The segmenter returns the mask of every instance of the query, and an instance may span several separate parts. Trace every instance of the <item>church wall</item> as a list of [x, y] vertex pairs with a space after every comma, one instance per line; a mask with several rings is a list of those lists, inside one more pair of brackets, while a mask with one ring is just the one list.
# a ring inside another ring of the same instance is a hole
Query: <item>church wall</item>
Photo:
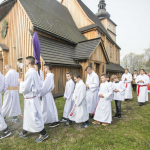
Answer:
[[90, 31], [82, 34], [89, 40], [92, 39], [97, 38], [97, 35], [96, 30], [94, 30]]
[[112, 32], [116, 34], [116, 25], [115, 25], [110, 21], [107, 19], [107, 29], [111, 30]]
[[106, 30], [107, 30], [107, 25], [108, 27], [107, 23], [107, 19], [100, 20], [101, 24], [102, 23]]
[[[22, 60], [25, 65], [25, 60], [24, 58], [29, 55], [33, 55], [32, 40], [32, 39], [29, 32], [28, 33], [28, 29], [32, 29], [32, 25], [29, 19], [21, 5], [18, 0], [10, 11], [5, 17], [5, 18], [8, 23], [8, 28], [6, 37], [3, 40], [0, 35], [0, 43], [4, 44], [9, 48], [9, 52], [5, 53], [5, 58], [8, 57], [6, 58], [8, 59], [3, 59], [3, 68], [7, 63], [12, 65], [12, 68], [18, 71], [19, 73], [19, 67], [18, 69], [17, 64], [18, 58], [22, 58], [22, 59]], [[26, 71], [26, 69], [24, 66], [22, 73], [22, 77], [25, 77], [23, 76]], [[0, 23], [1, 25], [3, 21], [3, 20]], [[5, 72], [2, 73], [5, 75]], [[0, 25], [0, 29], [1, 31], [1, 27]]]
[[63, 5], [67, 7], [74, 21], [78, 28], [81, 28], [89, 25], [94, 24], [94, 22], [88, 18], [84, 11], [83, 11], [81, 7], [76, 0], [63, 0], [62, 3]]
[[107, 31], [113, 40], [116, 42], [116, 35], [111, 32], [112, 31], [107, 30]]

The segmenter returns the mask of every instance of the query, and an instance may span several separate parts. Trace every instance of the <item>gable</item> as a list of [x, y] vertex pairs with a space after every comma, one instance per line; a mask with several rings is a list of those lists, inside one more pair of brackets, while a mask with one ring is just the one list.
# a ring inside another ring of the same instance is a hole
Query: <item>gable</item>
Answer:
[[101, 43], [100, 43], [95, 50], [91, 55], [90, 60], [94, 60], [96, 62], [102, 62], [106, 64], [107, 62], [106, 57], [105, 57]]
[[94, 23], [86, 14], [82, 9], [78, 2], [75, 0], [63, 0], [61, 3], [68, 8], [69, 11], [72, 17], [78, 28], [82, 28], [86, 26], [88, 26], [92, 24], [94, 24]]
[[[72, 57], [74, 58], [72, 59], [78, 60], [82, 60], [91, 59], [91, 57], [94, 61], [95, 57], [95, 53], [98, 53], [98, 55], [102, 55], [103, 58], [104, 56], [106, 63], [109, 63], [109, 59], [106, 51], [102, 41], [101, 38], [97, 38], [95, 39], [89, 40], [78, 43], [77, 46], [76, 46]], [[96, 58], [98, 60], [96, 61], [101, 61], [100, 57], [102, 56], [100, 56]]]

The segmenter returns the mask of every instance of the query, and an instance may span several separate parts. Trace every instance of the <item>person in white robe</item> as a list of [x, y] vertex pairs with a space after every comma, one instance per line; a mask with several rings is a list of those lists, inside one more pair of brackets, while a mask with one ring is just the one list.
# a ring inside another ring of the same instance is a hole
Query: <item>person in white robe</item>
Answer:
[[23, 139], [27, 138], [27, 133], [30, 132], [34, 133], [39, 132], [40, 132], [41, 135], [40, 136], [37, 140], [36, 138], [36, 142], [41, 142], [47, 138], [48, 138], [48, 134], [47, 134], [45, 129], [44, 128], [44, 124], [43, 120], [42, 111], [39, 103], [38, 96], [40, 92], [41, 88], [40, 83], [40, 78], [34, 67], [35, 61], [34, 57], [30, 56], [29, 55], [26, 59], [26, 65], [28, 68], [28, 70], [26, 74], [25, 75], [25, 79], [23, 82], [22, 79], [18, 79], [18, 81], [20, 84], [20, 88], [19, 92], [24, 95], [24, 109], [23, 128], [23, 132], [18, 135], [20, 137], [25, 138]]
[[138, 101], [140, 104], [138, 105], [142, 106], [147, 100], [148, 102], [148, 91], [147, 86], [149, 83], [149, 77], [145, 74], [145, 70], [143, 69], [141, 69], [140, 74], [141, 75], [138, 75], [135, 81], [138, 85], [137, 93]]
[[43, 118], [44, 124], [53, 123], [48, 127], [54, 127], [59, 126], [58, 119], [58, 115], [57, 110], [54, 99], [52, 93], [53, 90], [55, 86], [54, 83], [54, 75], [55, 74], [51, 73], [52, 65], [50, 63], [46, 63], [45, 65], [44, 63], [44, 69], [46, 73], [46, 78], [41, 89], [41, 94], [39, 95], [43, 97], [42, 98], [41, 105]]
[[128, 100], [133, 98], [132, 93], [131, 83], [132, 81], [132, 76], [129, 72], [128, 69], [125, 69], [125, 74], [123, 74], [121, 79], [123, 83], [124, 83], [126, 88], [125, 93], [125, 101], [130, 101]]
[[94, 113], [93, 111], [94, 117], [93, 119], [96, 120], [92, 123], [94, 124], [98, 124], [102, 123], [103, 126], [105, 126], [109, 124], [111, 124], [112, 120], [111, 102], [112, 88], [108, 82], [107, 81], [106, 75], [104, 73], [101, 77], [101, 79], [102, 83], [101, 83], [99, 92], [98, 94], [100, 98], [99, 97], [99, 101], [96, 107]]
[[110, 85], [112, 89], [112, 95], [110, 97], [111, 101], [113, 101], [113, 97], [114, 93], [113, 88], [113, 81], [114, 80], [110, 79], [110, 75], [106, 75], [107, 79], [107, 81]]
[[11, 133], [8, 128], [3, 117], [2, 110], [2, 93], [5, 92], [8, 87], [8, 85], [5, 78], [1, 73], [0, 71], [0, 131], [4, 131], [3, 132], [0, 136], [0, 140], [1, 139], [8, 137], [10, 134], [11, 136]]
[[18, 73], [13, 69], [12, 69], [11, 65], [6, 65], [5, 68], [6, 72], [7, 72], [5, 76], [7, 84], [8, 84], [8, 88], [5, 93], [4, 96], [3, 104], [2, 108], [2, 112], [4, 117], [13, 117], [10, 121], [14, 122], [15, 124], [17, 121], [17, 116], [21, 115], [21, 110], [19, 98], [19, 94], [18, 89], [19, 91], [18, 85], [19, 85], [18, 81], [17, 81], [19, 77], [19, 73]]
[[86, 87], [84, 83], [81, 78], [80, 74], [78, 73], [77, 72], [74, 76], [74, 80], [76, 83], [75, 89], [73, 95], [73, 99], [74, 105], [69, 115], [69, 119], [66, 123], [66, 125], [71, 125], [73, 120], [74, 121], [77, 123], [84, 123], [81, 128], [86, 128], [90, 126], [89, 121], [89, 114], [87, 110], [86, 92]]
[[112, 117], [115, 118], [121, 119], [121, 104], [123, 100], [124, 102], [125, 88], [126, 90], [125, 84], [121, 81], [119, 81], [118, 77], [115, 75], [112, 76], [114, 83], [113, 84], [114, 98], [113, 99], [115, 100], [116, 112], [115, 116]]
[[[88, 67], [84, 70], [88, 72], [87, 73], [86, 88], [87, 86], [86, 97], [87, 105], [88, 109], [88, 113], [91, 114], [93, 113], [98, 102], [99, 97], [98, 99], [99, 85], [99, 78], [97, 74], [91, 69], [92, 68], [88, 66]], [[93, 114], [92, 117], [93, 119]]]
[[73, 80], [72, 81], [72, 76], [70, 72], [67, 72], [66, 74], [66, 78], [68, 81], [66, 83], [64, 95], [64, 98], [66, 101], [64, 108], [63, 117], [60, 121], [61, 122], [66, 122], [72, 109], [74, 104], [72, 98], [73, 100], [73, 95], [75, 84]]

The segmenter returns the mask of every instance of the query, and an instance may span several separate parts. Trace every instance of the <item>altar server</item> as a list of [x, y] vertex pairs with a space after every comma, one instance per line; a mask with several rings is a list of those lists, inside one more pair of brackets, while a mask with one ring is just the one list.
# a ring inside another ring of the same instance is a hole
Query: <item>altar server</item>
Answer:
[[0, 139], [2, 139], [8, 137], [10, 134], [11, 136], [11, 132], [9, 131], [4, 119], [2, 113], [2, 94], [8, 87], [7, 83], [4, 76], [1, 74], [1, 71], [0, 74], [0, 131], [3, 131], [1, 135], [0, 134]]
[[123, 74], [122, 79], [121, 79], [123, 83], [124, 83], [126, 88], [125, 93], [125, 101], [130, 101], [128, 100], [133, 98], [132, 93], [131, 83], [132, 81], [132, 76], [129, 72], [128, 69], [125, 69], [125, 74]]
[[38, 73], [40, 77], [40, 79], [43, 83], [44, 82], [44, 78], [43, 71], [41, 69], [41, 64], [35, 64], [35, 69]]
[[143, 69], [141, 69], [140, 73], [141, 74], [137, 76], [136, 81], [135, 81], [138, 85], [137, 93], [138, 101], [140, 104], [141, 107], [147, 100], [148, 102], [148, 91], [147, 86], [149, 83], [149, 77], [145, 74], [145, 70]]
[[113, 93], [114, 95], [113, 86], [113, 81], [114, 80], [110, 79], [110, 75], [106, 75], [107, 81], [110, 85], [112, 89], [112, 95], [110, 97], [111, 101], [113, 101]]
[[18, 134], [18, 136], [23, 138], [26, 139], [27, 137], [27, 133], [30, 132], [34, 133], [39, 132], [40, 132], [41, 135], [40, 136], [36, 141], [37, 143], [41, 142], [47, 138], [48, 138], [48, 133], [47, 135], [45, 128], [44, 130], [44, 125], [41, 108], [39, 103], [38, 96], [40, 92], [41, 87], [40, 86], [40, 78], [34, 67], [35, 61], [34, 57], [30, 56], [26, 58], [26, 65], [28, 68], [28, 70], [26, 74], [25, 75], [25, 79], [23, 83], [22, 79], [18, 79], [18, 81], [20, 84], [20, 93], [22, 93], [24, 97], [24, 109], [23, 128], [23, 132]]
[[73, 79], [72, 81], [72, 76], [70, 72], [67, 72], [66, 74], [66, 78], [68, 81], [67, 80], [65, 89], [64, 98], [66, 101], [64, 108], [63, 117], [60, 121], [61, 122], [66, 122], [73, 107], [73, 103], [74, 105], [72, 98], [73, 98], [73, 94], [75, 85]]
[[41, 105], [43, 118], [44, 124], [53, 123], [48, 127], [55, 127], [59, 125], [58, 120], [58, 115], [57, 110], [53, 96], [51, 92], [52, 92], [55, 86], [54, 83], [54, 75], [55, 74], [51, 73], [52, 67], [51, 63], [47, 63], [44, 65], [44, 69], [46, 73], [46, 78], [41, 89], [41, 94], [42, 98]]
[[121, 80], [120, 82], [118, 78], [116, 75], [113, 75], [112, 78], [114, 82], [113, 85], [114, 97], [116, 109], [116, 113], [115, 116], [112, 117], [115, 118], [121, 119], [121, 104], [123, 100], [124, 102], [125, 89], [126, 89], [124, 84]]
[[[87, 76], [86, 85], [87, 89], [86, 94], [86, 98], [88, 110], [88, 113], [91, 114], [93, 113], [97, 104], [98, 100], [99, 83], [99, 78], [97, 74], [93, 71], [91, 67], [88, 66], [85, 70], [86, 72], [87, 70]], [[93, 116], [92, 117], [93, 119]]]
[[111, 124], [112, 120], [111, 102], [111, 98], [110, 98], [112, 94], [112, 88], [108, 82], [107, 81], [106, 75], [104, 73], [101, 77], [101, 79], [102, 83], [101, 83], [99, 92], [98, 94], [100, 98], [99, 97], [99, 101], [96, 107], [94, 113], [93, 111], [94, 117], [93, 119], [96, 120], [92, 123], [94, 124], [98, 124], [102, 123], [103, 126], [105, 126], [109, 124]]
[[81, 78], [80, 74], [78, 73], [77, 72], [74, 76], [74, 81], [76, 82], [75, 91], [74, 89], [73, 99], [74, 105], [72, 110], [69, 115], [69, 119], [66, 123], [67, 125], [71, 125], [73, 120], [74, 121], [77, 123], [84, 123], [82, 127], [80, 128], [86, 128], [90, 126], [89, 121], [89, 114], [87, 110], [86, 93], [86, 87], [84, 83]]
[[7, 72], [5, 76], [7, 84], [8, 84], [8, 87], [4, 95], [3, 105], [2, 108], [2, 112], [4, 117], [14, 117], [9, 121], [15, 122], [16, 124], [17, 120], [17, 116], [20, 115], [21, 115], [21, 109], [19, 100], [19, 96], [18, 89], [19, 91], [18, 85], [19, 85], [18, 81], [17, 81], [19, 77], [19, 73], [18, 73], [13, 69], [12, 69], [11, 65], [6, 65], [5, 68], [6, 72]]

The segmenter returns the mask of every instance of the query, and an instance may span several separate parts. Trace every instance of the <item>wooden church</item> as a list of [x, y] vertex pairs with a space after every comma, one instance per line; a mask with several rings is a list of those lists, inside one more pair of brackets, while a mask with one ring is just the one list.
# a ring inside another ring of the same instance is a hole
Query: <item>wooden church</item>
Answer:
[[69, 71], [73, 74], [78, 72], [82, 75], [82, 79], [85, 81], [87, 76], [85, 69], [89, 64], [93, 69], [99, 76], [104, 73], [112, 74], [116, 74], [120, 77], [125, 70], [120, 66], [120, 52], [121, 48], [116, 44], [116, 25], [110, 18], [110, 14], [106, 10], [106, 5], [104, 0], [100, 0], [98, 7], [98, 13], [94, 14], [81, 0], [62, 0], [60, 4], [57, 0], [4, 0], [0, 5], [0, 71], [5, 75], [4, 65], [11, 64], [13, 69], [19, 72], [20, 76], [24, 79], [27, 69], [24, 64], [24, 66], [22, 69], [18, 67], [17, 62], [25, 64], [25, 58], [30, 55], [33, 55], [32, 35], [35, 30], [38, 34], [41, 47], [41, 62], [43, 71], [43, 66], [45, 62], [51, 62], [53, 67], [52, 71], [54, 74], [55, 88], [53, 92], [54, 96], [62, 96], [64, 92], [66, 80], [65, 73]]

